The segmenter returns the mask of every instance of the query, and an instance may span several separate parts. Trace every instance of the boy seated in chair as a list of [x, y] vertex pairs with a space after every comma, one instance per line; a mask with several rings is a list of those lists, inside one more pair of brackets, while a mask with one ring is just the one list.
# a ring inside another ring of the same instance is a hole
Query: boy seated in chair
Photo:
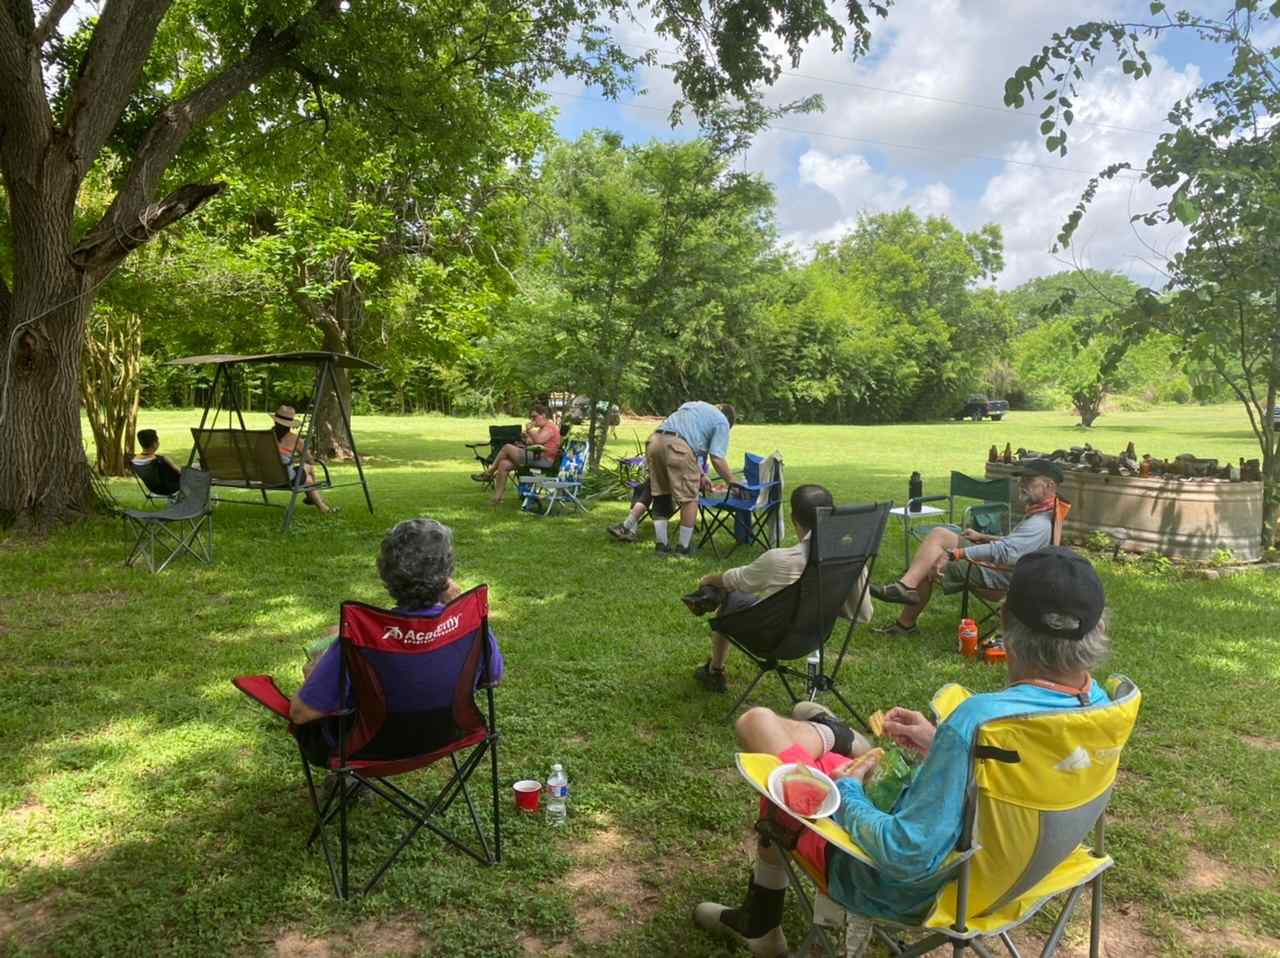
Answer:
[[[683, 599], [691, 610], [698, 615], [713, 611], [724, 614], [751, 606], [797, 581], [803, 573], [808, 560], [809, 534], [816, 524], [816, 509], [833, 507], [832, 495], [824, 486], [807, 483], [794, 489], [790, 498], [791, 519], [798, 542], [793, 546], [768, 550], [747, 565], [703, 577], [699, 584], [699, 590]], [[694, 671], [695, 680], [704, 690], [721, 693], [727, 691], [725, 664], [730, 642], [714, 631], [711, 636], [711, 655], [707, 662]], [[842, 615], [852, 621], [863, 623], [871, 621], [873, 608], [865, 589], [865, 570], [846, 601]], [[862, 601], [854, 608], [860, 595]]]
[[[382, 541], [377, 564], [380, 577], [394, 603], [396, 614], [410, 616], [434, 616], [462, 592], [452, 578], [454, 567], [452, 532], [448, 527], [428, 517], [401, 521], [387, 533]], [[351, 705], [351, 689], [344, 694], [338, 689], [341, 645], [335, 640], [306, 673], [304, 684], [290, 700], [289, 719], [298, 726], [297, 737], [309, 759], [323, 765], [336, 744], [336, 722], [316, 722]], [[491, 632], [488, 637], [491, 668], [490, 681], [496, 683], [503, 674], [503, 659]], [[402, 676], [404, 682], [418, 686], [436, 681], [430, 673], [416, 674], [407, 670]]]
[[[867, 799], [861, 783], [878, 761], [878, 752], [861, 759], [869, 744], [817, 703], [799, 702], [790, 720], [759, 706], [745, 712], [736, 723], [737, 740], [743, 751], [775, 754], [784, 762], [800, 762], [820, 769], [836, 780], [842, 802], [833, 819], [878, 864], [875, 870], [847, 855], [763, 799], [761, 813], [778, 824], [814, 874], [825, 876], [828, 894], [848, 910], [872, 918], [914, 923], [924, 919], [945, 879], [938, 873], [961, 834], [971, 753], [978, 727], [992, 719], [1108, 703], [1109, 697], [1089, 673], [1106, 655], [1103, 589], [1090, 564], [1067, 549], [1051, 545], [1021, 558], [1014, 569], [1003, 613], [1009, 684], [1003, 691], [969, 696], [937, 728], [921, 713], [898, 706], [884, 718], [884, 735], [924, 756], [923, 764], [887, 814]], [[752, 955], [773, 958], [787, 953], [781, 923], [787, 879], [783, 847], [762, 837], [745, 901], [738, 909], [707, 901], [696, 907], [693, 920], [700, 926], [745, 938]]]
[[147, 487], [155, 494], [172, 496], [179, 491], [181, 470], [168, 459], [157, 452], [159, 443], [157, 431], [151, 429], [143, 429], [136, 432], [136, 440], [142, 452], [131, 459], [132, 466], [144, 467], [154, 462], [158, 467], [155, 473], [157, 485]]

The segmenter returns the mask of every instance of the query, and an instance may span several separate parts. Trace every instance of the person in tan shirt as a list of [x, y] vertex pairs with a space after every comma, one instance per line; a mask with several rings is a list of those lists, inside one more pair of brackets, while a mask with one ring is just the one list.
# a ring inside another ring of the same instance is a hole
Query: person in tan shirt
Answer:
[[[795, 545], [768, 550], [749, 564], [706, 576], [699, 583], [700, 587], [721, 591], [719, 613], [723, 614], [751, 606], [797, 581], [801, 576], [808, 562], [809, 532], [816, 524], [817, 509], [835, 505], [830, 492], [819, 484], [806, 484], [794, 488], [790, 498], [791, 520], [798, 540]], [[695, 680], [707, 691], [726, 692], [727, 682], [724, 668], [729, 648], [728, 640], [714, 631], [711, 637], [711, 654], [709, 660], [693, 672]], [[865, 588], [866, 574], [865, 568], [857, 584], [847, 598], [841, 614], [852, 622], [867, 623], [873, 618], [874, 608]]]

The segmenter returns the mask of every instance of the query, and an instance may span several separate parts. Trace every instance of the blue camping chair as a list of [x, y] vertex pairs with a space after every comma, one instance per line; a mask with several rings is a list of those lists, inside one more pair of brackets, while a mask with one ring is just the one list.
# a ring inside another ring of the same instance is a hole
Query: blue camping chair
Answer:
[[699, 550], [710, 543], [715, 556], [721, 557], [715, 538], [717, 531], [732, 531], [733, 543], [725, 554], [730, 555], [738, 545], [758, 545], [765, 549], [780, 545], [782, 536], [781, 501], [783, 483], [781, 477], [782, 457], [775, 452], [766, 458], [750, 453], [745, 454], [741, 480], [730, 485], [723, 496], [700, 497], [699, 502], [699, 524], [703, 531], [698, 543]]
[[518, 487], [522, 500], [522, 510], [547, 516], [561, 503], [571, 503], [583, 512], [588, 511], [580, 496], [583, 477], [589, 457], [589, 443], [585, 440], [574, 440], [562, 446], [558, 473], [554, 476], [536, 474], [519, 477]]

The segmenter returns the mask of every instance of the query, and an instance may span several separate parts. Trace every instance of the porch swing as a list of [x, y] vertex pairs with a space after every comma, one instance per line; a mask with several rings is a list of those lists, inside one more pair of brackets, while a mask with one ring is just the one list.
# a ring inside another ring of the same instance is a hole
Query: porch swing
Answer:
[[[311, 491], [361, 485], [371, 515], [374, 508], [351, 426], [350, 412], [336, 386], [336, 369], [363, 369], [381, 371], [380, 366], [346, 354], [322, 351], [303, 351], [271, 354], [249, 355], [216, 354], [172, 359], [170, 365], [214, 366], [214, 373], [199, 424], [191, 429], [193, 445], [187, 466], [196, 465], [210, 474], [213, 486], [260, 492], [263, 505], [286, 509], [281, 532], [288, 532], [298, 499]], [[302, 411], [298, 434], [304, 440], [295, 447], [290, 463], [282, 461], [273, 429], [248, 429], [244, 420], [237, 374], [244, 366], [277, 365], [311, 366], [316, 368], [311, 403]], [[332, 392], [351, 443], [358, 481], [333, 483], [326, 463], [318, 460], [313, 465], [324, 475], [308, 483], [303, 466], [306, 451], [313, 448], [316, 426], [314, 410], [322, 408]], [[269, 500], [267, 492], [288, 492], [287, 507]], [[217, 501], [256, 505], [260, 503], [239, 499], [221, 499]], [[225, 412], [227, 425], [219, 427], [219, 417]]]

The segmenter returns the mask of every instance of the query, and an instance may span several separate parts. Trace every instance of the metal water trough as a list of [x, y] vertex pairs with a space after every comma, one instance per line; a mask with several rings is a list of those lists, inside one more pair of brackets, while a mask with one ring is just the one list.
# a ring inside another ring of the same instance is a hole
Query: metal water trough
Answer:
[[[1060, 494], [1073, 504], [1063, 529], [1063, 542], [1083, 542], [1092, 532], [1107, 532], [1125, 552], [1156, 552], [1176, 559], [1209, 560], [1218, 549], [1228, 549], [1237, 561], [1258, 561], [1261, 557], [1262, 483], [1254, 482], [1156, 477], [1147, 478], [1119, 476], [1066, 467]], [[1018, 464], [987, 463], [986, 478], [1012, 477]]]

